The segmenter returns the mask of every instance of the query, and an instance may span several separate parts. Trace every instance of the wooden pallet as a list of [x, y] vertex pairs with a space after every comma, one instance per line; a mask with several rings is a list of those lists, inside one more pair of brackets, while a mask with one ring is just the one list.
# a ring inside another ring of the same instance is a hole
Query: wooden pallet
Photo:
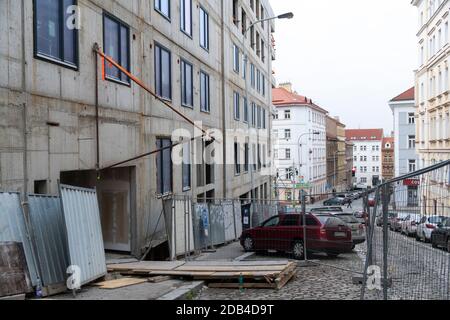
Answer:
[[[109, 265], [108, 268], [110, 272], [118, 272], [124, 275], [132, 276], [155, 277], [160, 276], [186, 278], [207, 281], [212, 287], [229, 288], [262, 288], [279, 289], [285, 286], [296, 274], [297, 264], [292, 262], [284, 261], [196, 261], [192, 262], [149, 262], [115, 265]], [[239, 282], [243, 278], [244, 284], [240, 286]]]
[[[238, 289], [244, 288], [245, 289], [272, 289], [279, 290], [283, 288], [290, 280], [296, 276], [297, 272], [297, 266], [293, 263], [287, 267], [280, 273], [276, 275], [266, 276], [264, 277], [264, 281], [256, 282], [246, 282], [242, 283], [232, 282], [212, 282], [208, 284], [208, 287], [213, 288]], [[257, 278], [252, 280], [258, 280]]]

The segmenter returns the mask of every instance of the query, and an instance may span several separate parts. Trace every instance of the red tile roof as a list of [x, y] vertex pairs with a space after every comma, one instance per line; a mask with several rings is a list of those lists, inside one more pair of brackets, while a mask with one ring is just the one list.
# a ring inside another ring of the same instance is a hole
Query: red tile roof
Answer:
[[307, 105], [319, 111], [324, 113], [328, 113], [328, 111], [324, 109], [313, 103], [314, 102], [310, 99], [295, 93], [292, 93], [287, 90], [283, 88], [272, 88], [273, 104], [275, 107]]
[[382, 141], [383, 137], [384, 134], [383, 129], [348, 129], [350, 130], [346, 130], [346, 140], [349, 141]]
[[415, 100], [415, 87], [413, 87], [409, 89], [391, 100], [390, 102], [397, 102], [404, 101]]

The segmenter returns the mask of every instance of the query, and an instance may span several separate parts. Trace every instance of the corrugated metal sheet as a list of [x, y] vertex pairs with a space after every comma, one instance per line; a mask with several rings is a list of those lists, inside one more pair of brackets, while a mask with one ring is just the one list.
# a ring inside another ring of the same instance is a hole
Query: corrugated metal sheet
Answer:
[[210, 204], [210, 235], [211, 241], [213, 245], [220, 245], [225, 243], [225, 239], [224, 216], [224, 211], [221, 205]]
[[62, 185], [60, 187], [60, 193], [67, 234], [70, 264], [81, 268], [81, 285], [94, 281], [107, 273], [102, 233], [99, 208], [97, 195], [95, 190], [78, 188]]
[[194, 237], [194, 233], [192, 215], [192, 202], [188, 199], [180, 201], [181, 200], [173, 200], [175, 203], [175, 210], [174, 215], [175, 221], [174, 240], [173, 242], [175, 246], [172, 248], [176, 256], [184, 255], [185, 253], [193, 251], [195, 248]]
[[66, 271], [69, 265], [67, 242], [65, 231], [65, 227], [60, 198], [56, 197], [36, 195], [30, 195], [28, 199], [30, 211], [30, 221], [36, 245], [36, 252], [39, 263], [41, 277], [43, 285], [47, 286], [64, 283], [67, 277]]
[[242, 212], [241, 201], [234, 201], [234, 211], [235, 215], [234, 216], [235, 220], [236, 232], [238, 239], [242, 234], [243, 230], [242, 217]]
[[224, 225], [225, 241], [231, 241], [236, 239], [235, 221], [234, 214], [234, 206], [232, 201], [224, 201], [222, 204], [222, 208], [224, 216]]
[[19, 242], [23, 244], [26, 259], [31, 280], [33, 286], [36, 286], [38, 282], [38, 270], [36, 270], [36, 263], [34, 257], [30, 239], [28, 236], [28, 231], [22, 211], [20, 200], [20, 195], [17, 193], [0, 193], [0, 242]]
[[[210, 239], [206, 236], [204, 228], [203, 219], [203, 214], [206, 214], [209, 220], [209, 209], [208, 204], [203, 203], [194, 205], [195, 211], [193, 217], [193, 224], [194, 236], [195, 250], [201, 250], [206, 249], [210, 244]], [[208, 236], [210, 233], [209, 226], [208, 228]]]

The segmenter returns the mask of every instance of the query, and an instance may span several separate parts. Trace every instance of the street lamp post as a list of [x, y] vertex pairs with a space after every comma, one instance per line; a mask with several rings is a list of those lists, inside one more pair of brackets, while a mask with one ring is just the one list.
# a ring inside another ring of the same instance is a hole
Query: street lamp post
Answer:
[[[277, 16], [259, 20], [251, 24], [245, 31], [242, 38], [241, 45], [241, 50], [243, 54], [244, 60], [244, 73], [245, 79], [244, 77], [245, 85], [245, 97], [247, 106], [247, 116], [249, 131], [251, 128], [251, 122], [254, 117], [250, 118], [250, 111], [254, 111], [252, 110], [248, 109], [252, 107], [249, 100], [248, 77], [247, 67], [248, 63], [248, 57], [245, 46], [245, 40], [247, 37], [248, 31], [254, 26], [258, 24], [263, 22], [268, 21], [279, 19], [292, 19], [295, 15], [291, 12], [283, 14]], [[250, 165], [251, 185], [251, 195], [254, 191], [254, 164]], [[255, 156], [253, 152], [253, 148], [249, 143], [249, 153], [252, 155], [251, 160], [255, 162]], [[252, 203], [253, 201], [253, 195], [252, 198]]]
[[301, 177], [303, 163], [301, 162], [304, 162], [300, 159], [302, 158], [301, 155], [302, 147], [301, 140], [304, 136], [313, 135], [320, 135], [320, 133], [319, 131], [315, 131], [313, 132], [305, 133], [299, 136], [298, 141], [298, 152], [299, 170], [299, 174]]
[[[305, 264], [308, 260], [307, 249], [307, 229], [306, 224], [307, 226], [306, 211], [306, 194], [302, 188], [301, 190], [302, 213], [303, 219], [302, 223], [303, 225], [303, 240], [304, 258]], [[320, 131], [315, 131], [311, 132], [305, 133], [299, 136], [298, 140], [299, 170], [299, 175], [301, 176], [302, 161], [300, 160], [300, 156], [302, 149], [301, 139], [305, 136], [312, 135], [320, 135]]]

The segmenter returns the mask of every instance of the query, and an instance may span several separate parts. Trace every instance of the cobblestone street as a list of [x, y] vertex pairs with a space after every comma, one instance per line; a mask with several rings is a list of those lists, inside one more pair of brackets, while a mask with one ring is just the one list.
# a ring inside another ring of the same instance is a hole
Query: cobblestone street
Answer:
[[[361, 286], [352, 283], [353, 272], [340, 269], [358, 270], [362, 270], [362, 261], [359, 255], [355, 252], [350, 254], [342, 255], [334, 259], [319, 255], [309, 257], [324, 265], [315, 265], [304, 267], [299, 266], [298, 269], [297, 277], [288, 283], [285, 287], [278, 291], [274, 290], [248, 289], [242, 292], [238, 290], [204, 288], [197, 298], [200, 300], [360, 300]], [[367, 292], [366, 297], [367, 300], [377, 299], [377, 295], [374, 293]], [[266, 257], [256, 256], [251, 259], [276, 259], [279, 257]], [[331, 267], [335, 266], [341, 269]]]

